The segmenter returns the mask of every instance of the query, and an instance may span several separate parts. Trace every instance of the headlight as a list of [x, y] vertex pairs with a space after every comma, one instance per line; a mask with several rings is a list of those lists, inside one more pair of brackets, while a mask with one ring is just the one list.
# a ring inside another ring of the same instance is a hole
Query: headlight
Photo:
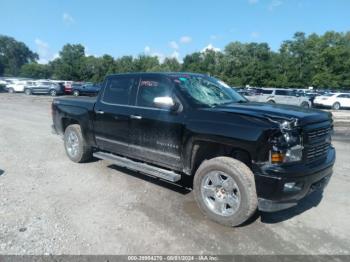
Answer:
[[270, 140], [271, 145], [270, 156], [270, 162], [274, 164], [286, 163], [290, 162], [294, 162], [302, 160], [302, 151], [303, 153], [302, 139], [299, 130], [296, 126], [296, 122], [290, 122], [286, 120], [279, 122], [279, 129], [273, 136]]

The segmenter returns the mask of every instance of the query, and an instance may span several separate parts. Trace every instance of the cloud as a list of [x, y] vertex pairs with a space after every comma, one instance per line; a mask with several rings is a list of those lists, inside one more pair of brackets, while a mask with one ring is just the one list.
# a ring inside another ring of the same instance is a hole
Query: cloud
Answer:
[[251, 32], [250, 36], [253, 38], [259, 38], [260, 37], [260, 33], [258, 32]]
[[269, 11], [272, 11], [276, 8], [282, 5], [283, 3], [283, 1], [281, 0], [272, 0], [269, 5], [268, 8]]
[[180, 39], [180, 43], [184, 44], [188, 44], [188, 43], [192, 42], [192, 38], [189, 36], [182, 36]]
[[212, 35], [211, 34], [210, 39], [215, 40], [216, 40], [220, 37], [217, 35]]
[[171, 48], [176, 50], [180, 48], [179, 47], [176, 41], [172, 41], [168, 43], [170, 44], [169, 45]]
[[65, 12], [62, 14], [62, 19], [65, 24], [68, 25], [72, 24], [76, 21], [74, 19], [69, 13]]
[[220, 52], [221, 50], [221, 49], [216, 47], [211, 44], [208, 44], [207, 46], [203, 48], [201, 52], [204, 52], [210, 50], [217, 52]]
[[145, 46], [144, 48], [144, 52], [145, 54], [149, 54], [151, 52], [151, 48], [149, 46]]
[[251, 4], [256, 4], [260, 1], [258, 0], [248, 0], [248, 3]]
[[50, 54], [49, 47], [48, 43], [47, 43], [42, 40], [38, 38], [35, 39], [36, 48], [36, 52], [37, 52], [39, 56], [39, 60], [38, 62], [42, 64], [46, 64], [47, 63], [53, 58]]

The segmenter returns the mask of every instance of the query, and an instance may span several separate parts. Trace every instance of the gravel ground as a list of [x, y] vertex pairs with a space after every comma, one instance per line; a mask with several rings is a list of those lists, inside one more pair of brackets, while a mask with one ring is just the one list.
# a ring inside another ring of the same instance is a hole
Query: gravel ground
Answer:
[[0, 254], [182, 254], [200, 254], [204, 253], [223, 254], [350, 254], [350, 196], [350, 165], [349, 150], [350, 142], [344, 135], [336, 136], [334, 142], [337, 152], [337, 162], [335, 166], [335, 173], [323, 196], [317, 193], [311, 195], [295, 208], [273, 214], [263, 213], [245, 226], [237, 228], [224, 227], [203, 218], [194, 201], [192, 193], [180, 187], [149, 178], [111, 165], [105, 161], [97, 161], [85, 164], [75, 164], [66, 157], [61, 139], [51, 133], [50, 97], [40, 96], [11, 95], [2, 93], [0, 97]]

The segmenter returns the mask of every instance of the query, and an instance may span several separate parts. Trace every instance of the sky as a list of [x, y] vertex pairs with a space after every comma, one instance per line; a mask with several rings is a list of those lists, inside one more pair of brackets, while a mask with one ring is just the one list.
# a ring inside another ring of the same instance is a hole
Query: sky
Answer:
[[350, 0], [169, 0], [100, 0], [96, 1], [82, 0], [0, 0], [0, 34], [10, 36], [23, 42], [40, 56], [39, 63], [45, 63], [57, 57], [64, 44], [68, 43], [84, 45], [86, 54], [97, 56], [109, 54], [115, 57], [144, 54], [159, 56], [161, 60], [167, 57], [174, 57], [180, 60], [187, 54], [207, 48], [212, 48], [216, 50], [223, 50], [226, 45], [232, 41], [249, 42], [267, 42], [273, 50], [277, 51], [283, 40], [291, 39], [295, 32], [302, 31], [308, 34], [315, 32], [321, 34], [329, 30], [341, 32], [350, 31]]

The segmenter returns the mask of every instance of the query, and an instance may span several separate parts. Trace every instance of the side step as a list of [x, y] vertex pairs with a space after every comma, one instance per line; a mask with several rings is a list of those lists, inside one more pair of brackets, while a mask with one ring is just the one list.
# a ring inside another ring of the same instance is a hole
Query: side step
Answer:
[[133, 161], [133, 160], [123, 157], [118, 156], [110, 153], [102, 152], [96, 152], [92, 155], [97, 158], [109, 161], [118, 166], [124, 167], [129, 169], [150, 175], [158, 177], [171, 182], [176, 182], [180, 180], [181, 179], [181, 175], [171, 171], [150, 165], [145, 163]]

